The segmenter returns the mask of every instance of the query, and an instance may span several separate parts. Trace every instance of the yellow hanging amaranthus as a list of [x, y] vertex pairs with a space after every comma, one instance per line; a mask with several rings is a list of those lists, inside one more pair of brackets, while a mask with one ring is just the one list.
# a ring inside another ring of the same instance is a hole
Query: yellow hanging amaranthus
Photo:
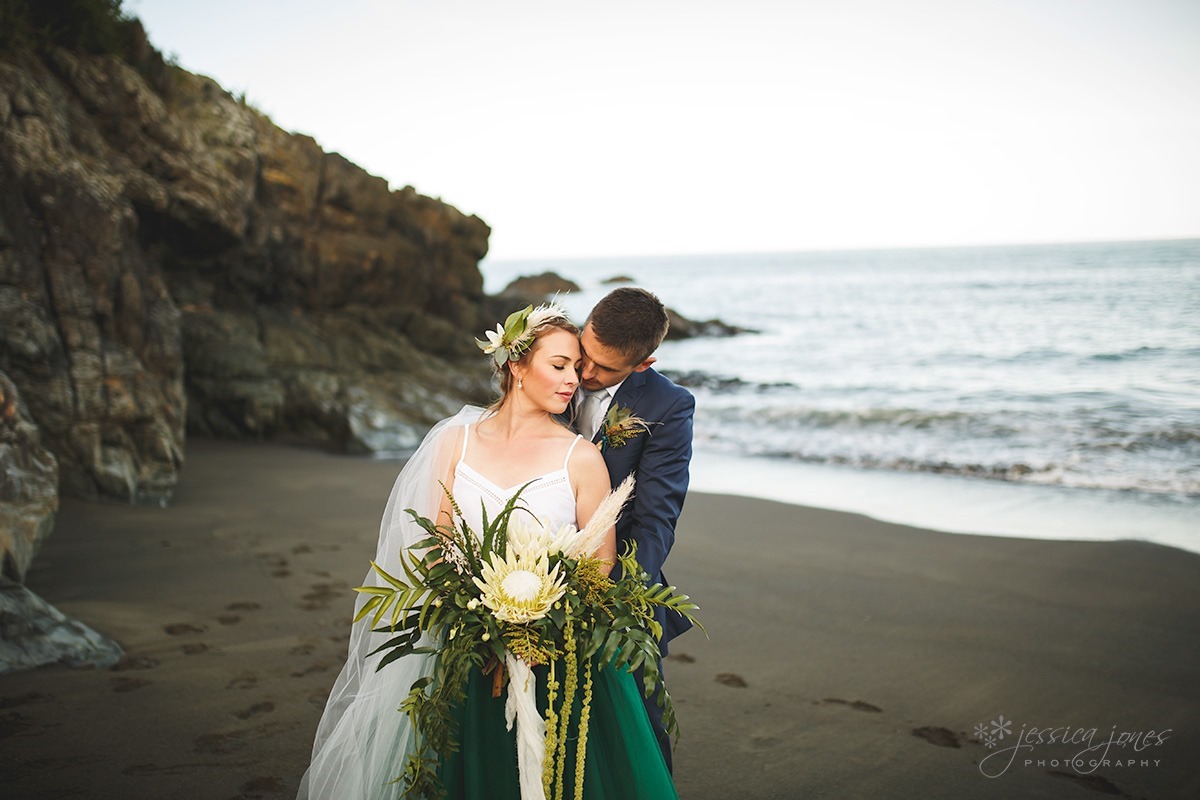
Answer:
[[544, 794], [547, 798], [551, 798], [551, 791], [554, 778], [554, 769], [556, 748], [557, 724], [557, 716], [554, 706], [559, 685], [556, 680], [555, 669], [555, 663], [550, 661], [547, 685], [548, 694], [546, 722], [545, 752], [543, 762], [543, 786]]
[[555, 772], [555, 791], [554, 800], [563, 800], [564, 780], [567, 766], [566, 751], [570, 719], [578, 686], [578, 663], [574, 633], [574, 618], [568, 616], [563, 630], [566, 667], [566, 674], [563, 690], [562, 711], [559, 717], [559, 726]]
[[585, 663], [585, 671], [584, 694], [579, 725], [578, 738], [576, 753], [575, 792], [575, 800], [582, 800], [583, 795], [587, 740], [593, 684], [592, 667], [590, 663]]

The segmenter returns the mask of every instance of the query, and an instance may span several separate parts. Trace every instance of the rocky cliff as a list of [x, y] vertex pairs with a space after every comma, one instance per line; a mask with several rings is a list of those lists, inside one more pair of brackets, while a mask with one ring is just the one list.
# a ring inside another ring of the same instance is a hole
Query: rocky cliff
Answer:
[[166, 502], [183, 464], [185, 432], [228, 437], [290, 435], [353, 452], [410, 446], [430, 422], [487, 391], [488, 375], [468, 334], [481, 327], [482, 280], [477, 265], [486, 252], [489, 229], [482, 221], [407, 188], [398, 191], [338, 155], [324, 152], [312, 138], [285, 132], [210, 80], [167, 65], [143, 39], [130, 59], [84, 55], [57, 48], [0, 55], [0, 370], [14, 382], [45, 445], [57, 458], [61, 488], [71, 495], [139, 502]]

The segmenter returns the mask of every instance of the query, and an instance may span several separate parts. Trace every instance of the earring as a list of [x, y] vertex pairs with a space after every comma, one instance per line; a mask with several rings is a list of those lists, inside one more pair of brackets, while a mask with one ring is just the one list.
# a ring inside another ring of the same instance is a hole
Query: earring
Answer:
[[518, 378], [518, 390], [523, 389], [523, 380], [520, 378]]

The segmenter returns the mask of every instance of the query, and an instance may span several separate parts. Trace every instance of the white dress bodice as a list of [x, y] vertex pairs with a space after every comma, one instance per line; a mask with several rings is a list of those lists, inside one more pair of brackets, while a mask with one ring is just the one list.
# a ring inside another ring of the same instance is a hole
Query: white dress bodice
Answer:
[[486, 508], [489, 521], [495, 517], [522, 485], [529, 484], [521, 494], [521, 502], [531, 512], [554, 528], [576, 523], [576, 500], [570, 479], [568, 467], [570, 457], [575, 447], [583, 437], [577, 435], [566, 452], [562, 467], [523, 483], [506, 488], [499, 486], [468, 463], [469, 445], [473, 425], [466, 425], [462, 450], [454, 471], [453, 495], [467, 524], [478, 534], [482, 529], [482, 509]]

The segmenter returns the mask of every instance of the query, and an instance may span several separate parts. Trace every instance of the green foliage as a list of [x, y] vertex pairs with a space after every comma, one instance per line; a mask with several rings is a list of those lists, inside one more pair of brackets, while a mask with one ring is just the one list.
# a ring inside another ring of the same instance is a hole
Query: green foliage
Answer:
[[[663, 719], [669, 733], [679, 735], [673, 708], [659, 672], [661, 626], [653, 617], [658, 607], [681, 614], [700, 626], [692, 613], [699, 608], [672, 586], [653, 585], [638, 562], [634, 543], [619, 558], [621, 578], [609, 579], [606, 564], [587, 554], [576, 558], [557, 551], [547, 557], [566, 577], [566, 594], [541, 618], [518, 623], [499, 621], [481, 601], [481, 591], [474, 578], [481, 576], [481, 565], [506, 554], [509, 519], [519, 506], [520, 489], [493, 520], [482, 514], [483, 531], [477, 536], [462, 519], [461, 509], [446, 492], [460, 525], [439, 525], [409, 509], [408, 514], [429, 535], [402, 555], [403, 580], [371, 564], [386, 585], [357, 587], [368, 598], [354, 620], [358, 622], [370, 616], [373, 632], [395, 634], [370, 655], [382, 655], [377, 670], [403, 656], [416, 653], [434, 654], [432, 675], [415, 683], [400, 709], [410, 717], [418, 744], [397, 782], [404, 782], [404, 797], [440, 797], [444, 794], [436, 776], [440, 755], [458, 750], [453, 710], [464, 699], [466, 682], [473, 668], [504, 669], [506, 645], [528, 664], [550, 663], [553, 682], [555, 658], [567, 668], [558, 727], [559, 766], [554, 786], [559, 787], [563, 778], [565, 740], [581, 662], [585, 673], [585, 698], [590, 702], [591, 666], [643, 672], [646, 694], [664, 708]], [[419, 646], [422, 633], [440, 643], [436, 648]], [[575, 758], [584, 759], [582, 739]], [[556, 718], [553, 700], [548, 718]]]
[[24, 50], [43, 50], [53, 45], [77, 52], [92, 54], [110, 54], [128, 60], [141, 33], [139, 21], [122, 10], [122, 0], [0, 0], [0, 52]]

